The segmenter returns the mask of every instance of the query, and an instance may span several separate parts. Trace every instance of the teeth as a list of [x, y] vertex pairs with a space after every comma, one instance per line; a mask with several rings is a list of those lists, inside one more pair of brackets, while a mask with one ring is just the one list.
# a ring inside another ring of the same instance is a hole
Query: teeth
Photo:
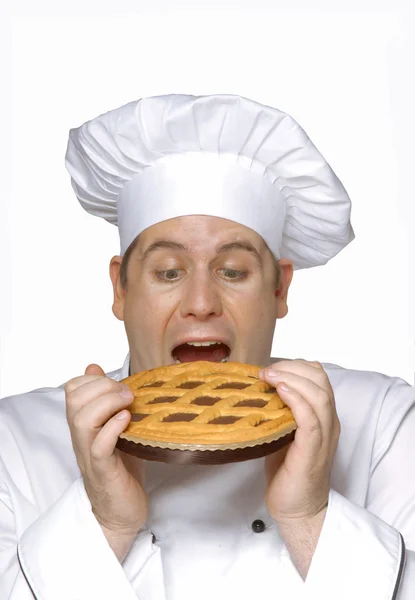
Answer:
[[228, 362], [229, 358], [230, 357], [227, 357], [223, 359], [222, 358], [221, 362], [224, 363]]
[[206, 341], [202, 342], [189, 342], [185, 343], [188, 345], [197, 346], [209, 346], [217, 344], [220, 344], [220, 342], [214, 341]]
[[177, 364], [181, 364], [181, 361], [176, 358], [175, 359], [175, 363]]

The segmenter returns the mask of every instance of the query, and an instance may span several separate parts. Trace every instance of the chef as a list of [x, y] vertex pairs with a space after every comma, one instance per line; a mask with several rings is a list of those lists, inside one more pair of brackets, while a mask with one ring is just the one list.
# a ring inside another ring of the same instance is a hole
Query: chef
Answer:
[[[288, 313], [288, 292], [294, 270], [325, 264], [353, 239], [349, 197], [333, 171], [295, 120], [280, 111], [234, 95], [198, 96], [173, 95], [140, 99], [98, 117], [70, 132], [66, 161], [75, 194], [85, 210], [118, 226], [121, 250], [110, 262], [114, 315], [124, 321], [130, 351], [121, 368], [106, 374], [94, 363], [59, 388], [45, 388], [0, 400], [0, 600], [231, 600], [298, 598], [373, 600], [409, 600], [415, 598], [415, 389], [402, 380], [377, 373], [347, 370], [332, 364], [270, 357], [276, 322]], [[114, 446], [130, 420], [131, 392], [120, 381], [131, 373], [163, 365], [202, 359], [262, 365], [261, 378], [275, 386], [297, 421], [295, 440], [270, 457], [216, 466], [176, 465], [145, 461], [122, 453]]]

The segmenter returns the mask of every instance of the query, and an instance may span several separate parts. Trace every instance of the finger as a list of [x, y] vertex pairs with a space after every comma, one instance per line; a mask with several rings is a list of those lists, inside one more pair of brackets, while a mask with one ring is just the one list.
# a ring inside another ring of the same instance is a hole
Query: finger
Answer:
[[337, 414], [328, 394], [312, 382], [296, 375], [289, 373], [285, 373], [276, 379], [270, 378], [282, 400], [291, 408], [290, 403], [291, 399], [301, 398], [301, 402], [306, 402], [310, 407], [313, 413], [318, 419], [321, 430], [322, 439], [324, 443], [328, 443], [332, 436], [336, 434], [336, 430], [334, 424], [337, 418]]
[[91, 466], [97, 474], [102, 473], [108, 474], [117, 461], [120, 460], [120, 456], [114, 453], [117, 441], [121, 433], [125, 430], [129, 423], [131, 418], [131, 413], [126, 410], [122, 410], [115, 415], [104, 425], [92, 444], [90, 452], [91, 456]]
[[297, 359], [295, 360], [282, 360], [262, 370], [259, 374], [260, 378], [264, 378], [266, 372], [269, 372], [273, 370], [280, 372], [290, 372], [304, 377], [309, 379], [321, 387], [327, 386], [331, 388], [330, 382], [324, 369], [320, 363], [313, 361], [315, 362], [306, 361], [302, 359]]
[[335, 410], [333, 394], [331, 392], [331, 388], [326, 389], [319, 386], [311, 380], [299, 375], [289, 372], [279, 372], [269, 371], [265, 377], [266, 381], [271, 385], [275, 387], [280, 383], [284, 383], [291, 389], [298, 392], [301, 395], [311, 404], [321, 420], [328, 423], [330, 425], [336, 412]]
[[317, 393], [322, 397], [323, 401], [326, 395], [334, 409], [335, 407], [334, 393], [326, 372], [321, 368], [313, 367], [311, 363], [306, 363], [306, 361], [292, 361], [290, 365], [287, 367], [288, 360], [286, 364], [279, 368], [281, 363], [263, 370], [260, 374], [260, 378], [272, 384], [270, 378], [274, 377], [275, 381], [288, 379], [289, 377], [296, 376], [301, 378], [305, 381], [313, 384], [323, 391]]
[[99, 432], [112, 417], [129, 406], [135, 397], [129, 389], [127, 394], [123, 389], [118, 393], [110, 393], [99, 396], [85, 405], [74, 415], [71, 427], [78, 441], [78, 447], [85, 449], [90, 447]]
[[87, 366], [85, 371], [85, 375], [73, 378], [67, 382], [64, 387], [66, 393], [70, 393], [80, 386], [89, 381], [105, 376], [104, 372], [100, 366], [95, 364], [91, 364]]
[[286, 405], [290, 408], [297, 425], [297, 430], [295, 435], [294, 442], [303, 436], [315, 439], [318, 441], [322, 441], [322, 425], [318, 416], [312, 405], [299, 393], [281, 383], [277, 385], [277, 392]]
[[300, 457], [305, 470], [315, 467], [316, 458], [320, 455], [322, 450], [326, 444], [324, 439], [322, 427], [319, 419], [311, 404], [304, 399], [299, 393], [292, 390], [285, 390], [282, 383], [277, 388], [278, 393], [290, 409], [297, 424], [294, 440], [287, 451], [287, 460], [295, 461]]
[[76, 413], [86, 405], [99, 397], [109, 393], [119, 393], [123, 390], [127, 390], [129, 388], [124, 384], [122, 384], [110, 378], [101, 376], [83, 376], [81, 385], [70, 388], [65, 388], [66, 394], [66, 406], [68, 421], [72, 420]]
[[85, 375], [93, 375], [104, 376], [106, 375], [102, 368], [98, 365], [93, 363], [87, 366], [85, 371]]
[[[331, 452], [335, 450], [340, 436], [340, 422], [335, 408], [326, 403], [325, 409], [317, 402], [311, 401], [308, 397], [306, 398], [300, 393], [285, 383], [275, 383], [277, 392], [281, 399], [290, 407], [299, 430], [300, 428], [296, 415], [292, 407], [292, 402], [298, 398], [302, 404], [304, 402], [309, 405], [313, 413], [319, 421], [322, 441], [322, 446], [326, 452]], [[302, 426], [304, 431], [308, 436], [307, 431], [314, 430], [313, 417], [310, 412], [310, 419], [308, 423], [304, 421]], [[295, 440], [299, 445], [303, 440], [297, 436], [298, 429], [295, 436]], [[305, 408], [299, 415], [306, 415]], [[298, 434], [302, 436], [302, 431]], [[307, 444], [307, 439], [303, 441]]]
[[129, 390], [122, 390], [101, 395], [83, 406], [74, 416], [73, 425], [81, 429], [98, 430], [112, 417], [117, 413], [131, 405], [134, 398], [133, 393]]
[[92, 375], [84, 375], [73, 378], [65, 383], [64, 387], [66, 395], [73, 392], [74, 390], [88, 382], [96, 380], [102, 378], [102, 376]]

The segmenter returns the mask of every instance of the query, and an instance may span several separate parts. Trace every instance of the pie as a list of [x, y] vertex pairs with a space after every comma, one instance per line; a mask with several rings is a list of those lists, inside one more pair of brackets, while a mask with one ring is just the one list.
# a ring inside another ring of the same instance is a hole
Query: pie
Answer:
[[[134, 393], [134, 399], [130, 407], [132, 418], [126, 430], [120, 435], [119, 439], [141, 445], [174, 450], [209, 451], [232, 450], [269, 444], [295, 431], [296, 424], [291, 411], [280, 398], [273, 387], [258, 378], [261, 367], [233, 362], [221, 363], [206, 361], [195, 361], [156, 368], [135, 374], [123, 380]], [[125, 450], [128, 445], [121, 443], [120, 447]], [[263, 455], [269, 453], [264, 448]]]

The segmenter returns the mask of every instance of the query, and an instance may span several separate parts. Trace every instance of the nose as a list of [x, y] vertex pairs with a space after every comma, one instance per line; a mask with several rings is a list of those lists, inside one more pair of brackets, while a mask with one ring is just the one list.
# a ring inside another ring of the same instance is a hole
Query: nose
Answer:
[[187, 317], [192, 316], [199, 320], [203, 321], [214, 316], [220, 316], [222, 313], [222, 302], [219, 291], [207, 272], [203, 273], [196, 273], [188, 281], [181, 302], [181, 317]]

